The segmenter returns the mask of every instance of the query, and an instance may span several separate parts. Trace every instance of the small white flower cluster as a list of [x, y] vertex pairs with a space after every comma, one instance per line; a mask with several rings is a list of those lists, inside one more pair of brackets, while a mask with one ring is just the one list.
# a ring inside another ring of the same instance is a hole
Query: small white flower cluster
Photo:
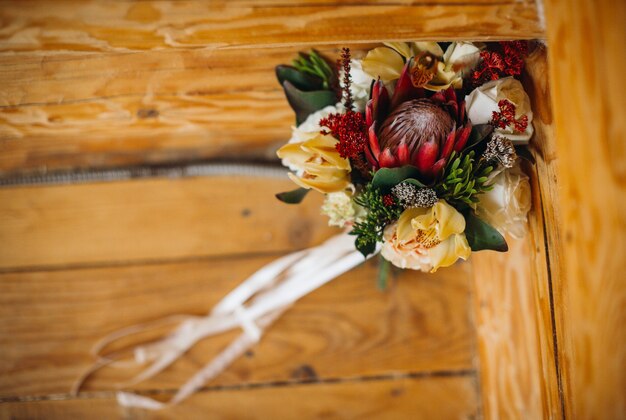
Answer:
[[406, 182], [402, 182], [392, 188], [391, 192], [396, 198], [401, 206], [405, 208], [417, 207], [426, 208], [432, 207], [438, 200], [436, 193], [432, 188], [418, 188], [413, 184]]
[[361, 221], [365, 213], [364, 209], [356, 204], [352, 199], [352, 195], [345, 191], [341, 191], [327, 194], [324, 202], [321, 208], [322, 214], [329, 217], [329, 226], [336, 226], [343, 228]]
[[515, 164], [517, 157], [513, 143], [508, 139], [498, 135], [494, 135], [491, 140], [488, 141], [485, 152], [483, 154], [484, 159], [491, 162], [496, 162], [500, 164], [505, 168], [512, 168]]

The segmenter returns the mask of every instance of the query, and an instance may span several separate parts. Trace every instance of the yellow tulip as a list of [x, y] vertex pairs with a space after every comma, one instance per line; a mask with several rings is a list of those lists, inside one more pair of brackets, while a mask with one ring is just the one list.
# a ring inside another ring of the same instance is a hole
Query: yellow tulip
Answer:
[[456, 262], [458, 258], [467, 259], [471, 252], [470, 248], [464, 233], [465, 227], [465, 219], [459, 212], [443, 200], [439, 200], [432, 208], [409, 208], [402, 213], [396, 223], [387, 227], [384, 233], [384, 241], [381, 255], [394, 264], [402, 268], [409, 268], [435, 272], [438, 268], [450, 266]]
[[278, 157], [282, 159], [285, 165], [295, 169], [298, 174], [288, 173], [289, 178], [302, 188], [313, 189], [323, 193], [330, 193], [344, 190], [350, 183], [350, 175], [351, 169], [349, 160], [341, 157], [335, 148], [338, 140], [330, 135], [318, 134], [309, 139], [301, 142], [289, 143], [280, 148], [277, 153]]

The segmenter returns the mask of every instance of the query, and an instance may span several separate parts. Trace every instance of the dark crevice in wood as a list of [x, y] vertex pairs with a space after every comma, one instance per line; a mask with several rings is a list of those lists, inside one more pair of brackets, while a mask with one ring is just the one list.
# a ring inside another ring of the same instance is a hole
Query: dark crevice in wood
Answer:
[[[248, 383], [229, 385], [206, 386], [199, 389], [198, 392], [241, 391], [260, 389], [320, 385], [383, 381], [410, 379], [448, 378], [453, 377], [476, 377], [477, 373], [475, 369], [462, 369], [460, 370], [443, 370], [419, 372], [404, 372], [375, 375], [366, 375], [351, 377], [312, 378], [299, 380], [288, 380]], [[10, 396], [0, 397], [0, 403], [73, 400], [78, 399], [100, 399], [115, 398], [115, 391], [93, 391], [91, 392], [82, 392], [75, 396], [70, 393], [26, 396]], [[143, 395], [149, 396], [162, 395], [174, 395], [178, 389], [153, 389], [151, 390], [126, 390]]]
[[[553, 344], [553, 354], [555, 362], [555, 368], [558, 390], [560, 409], [561, 407], [561, 419], [566, 420], [565, 411], [565, 402], [563, 390], [563, 385], [561, 368], [559, 359], [558, 340], [556, 328], [556, 322], [552, 273], [549, 242], [548, 237], [548, 227], [546, 224], [545, 210], [543, 205], [544, 201], [542, 200], [541, 208], [544, 246], [546, 257], [548, 284], [550, 308], [550, 312]], [[537, 176], [537, 183], [541, 192], [540, 177]]]
[[154, 259], [141, 259], [125, 261], [116, 261], [94, 262], [76, 263], [53, 265], [34, 265], [32, 266], [0, 268], [0, 275], [6, 274], [23, 273], [52, 272], [77, 270], [92, 269], [100, 269], [114, 267], [124, 267], [147, 266], [192, 263], [216, 261], [227, 261], [232, 260], [277, 257], [284, 256], [289, 253], [298, 251], [305, 248], [299, 249], [290, 249], [261, 252], [250, 252], [239, 254], [226, 254], [200, 255], [181, 257], [162, 258]]

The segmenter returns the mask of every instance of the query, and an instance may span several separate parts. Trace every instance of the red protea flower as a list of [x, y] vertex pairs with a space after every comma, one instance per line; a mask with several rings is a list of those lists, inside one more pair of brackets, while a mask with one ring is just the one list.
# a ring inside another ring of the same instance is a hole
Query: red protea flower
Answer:
[[458, 99], [453, 88], [438, 92], [430, 98], [426, 98], [423, 89], [415, 87], [411, 81], [410, 69], [413, 61], [409, 60], [406, 64], [398, 81], [392, 99], [380, 80], [374, 83], [371, 98], [366, 107], [366, 123], [368, 127], [369, 147], [365, 147], [366, 157], [375, 169], [383, 167], [391, 168], [407, 165], [415, 165], [426, 180], [432, 180], [441, 174], [453, 150], [458, 151], [462, 150], [466, 144], [472, 128], [467, 119], [464, 101]]

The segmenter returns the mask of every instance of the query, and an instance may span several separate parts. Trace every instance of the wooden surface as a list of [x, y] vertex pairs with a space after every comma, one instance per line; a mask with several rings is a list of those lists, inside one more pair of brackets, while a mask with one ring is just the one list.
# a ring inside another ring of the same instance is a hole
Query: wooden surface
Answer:
[[535, 165], [524, 167], [530, 176], [533, 195], [533, 207], [529, 215], [528, 234], [524, 239], [507, 238], [509, 252], [505, 254], [485, 252], [473, 255], [476, 316], [480, 361], [481, 393], [483, 400], [483, 413], [487, 419], [561, 418], [561, 397], [559, 393], [559, 381], [554, 351], [551, 291], [550, 279], [556, 269], [551, 263], [551, 259], [557, 257], [551, 253], [558, 231], [553, 200], [556, 195], [554, 139], [550, 103], [550, 89], [545, 76], [547, 72], [546, 49], [540, 46], [528, 57], [523, 82], [530, 97], [534, 114], [533, 125], [536, 131], [530, 147], [537, 161]]
[[357, 56], [370, 43], [384, 40], [537, 38], [543, 36], [534, 1], [492, 0], [448, 0], [426, 1], [394, 0], [378, 4], [372, 1], [333, 2], [324, 0], [291, 2], [286, 0], [238, 1], [152, 2], [56, 1], [53, 8], [47, 1], [0, 2], [0, 21], [4, 23], [0, 37], [0, 176], [62, 169], [166, 163], [223, 157], [242, 159], [246, 157], [265, 158], [287, 137], [294, 117], [273, 74], [274, 65], [290, 62], [297, 52], [315, 45], [332, 60], [336, 59], [339, 46], [351, 45]]
[[149, 413], [134, 409], [121, 409], [108, 394], [77, 400], [51, 400], [0, 405], [0, 419], [43, 418], [52, 419], [82, 418], [87, 413], [98, 413], [100, 418], [123, 418], [127, 419], [144, 418], [162, 419], [168, 418], [204, 419], [209, 417], [219, 419], [265, 419], [269, 418], [286, 419], [319, 419], [371, 418], [382, 419], [397, 419], [407, 417], [429, 419], [467, 419], [476, 418], [477, 408], [473, 379], [465, 377], [383, 379], [374, 381], [354, 381], [301, 384], [276, 387], [263, 387], [239, 390], [204, 391], [193, 396], [182, 405], [155, 413]]
[[[562, 366], [562, 379], [565, 398], [565, 411], [568, 418], [595, 419], [616, 419], [626, 417], [626, 331], [624, 327], [626, 315], [626, 122], [622, 116], [626, 105], [624, 98], [626, 63], [623, 46], [626, 39], [626, 3], [610, 1], [589, 2], [577, 0], [570, 2], [547, 0], [546, 11], [550, 70], [558, 162], [560, 193], [558, 200], [563, 229], [556, 264], [561, 268], [560, 275], [553, 278], [559, 361]], [[585, 64], [579, 62], [580, 51], [585, 51]]]
[[[272, 194], [289, 186], [289, 180], [208, 177], [196, 178], [141, 180], [80, 185], [1, 188], [0, 235], [5, 263], [0, 271], [0, 403], [3, 418], [127, 417], [143, 417], [147, 413], [120, 411], [111, 397], [116, 385], [138, 369], [105, 369], [94, 374], [77, 400], [68, 393], [74, 380], [93, 361], [88, 351], [101, 336], [120, 328], [174, 314], [204, 314], [225, 294], [254, 271], [287, 250], [315, 244], [335, 231], [323, 226], [318, 199], [309, 196], [300, 208], [277, 203]], [[239, 360], [188, 405], [155, 415], [168, 416], [218, 414], [226, 418], [261, 416], [284, 412], [286, 417], [359, 417], [409, 415], [430, 419], [435, 412], [446, 418], [470, 418], [478, 415], [480, 404], [474, 362], [476, 352], [474, 327], [471, 321], [471, 265], [462, 263], [433, 275], [405, 271], [392, 280], [389, 290], [383, 293], [375, 287], [376, 265], [371, 261], [302, 299], [279, 320], [250, 354]], [[199, 344], [171, 368], [133, 389], [163, 397], [170, 394], [233, 338], [236, 331]]]
[[[206, 177], [179, 179], [153, 179], [114, 183], [99, 183], [42, 188], [32, 187], [15, 187], [0, 189], [0, 243], [11, 245], [0, 248], [0, 269], [14, 270], [23, 268], [121, 263], [181, 258], [214, 257], [255, 253], [282, 252], [309, 247], [337, 232], [327, 227], [327, 221], [319, 214], [322, 201], [321, 194], [311, 194], [306, 207], [286, 206], [273, 197], [277, 192], [293, 189], [293, 184], [286, 177], [282, 180], [245, 177]], [[56, 238], [64, 238], [63, 242], [53, 246]], [[277, 214], [281, 215], [280, 223], [276, 219]]]

